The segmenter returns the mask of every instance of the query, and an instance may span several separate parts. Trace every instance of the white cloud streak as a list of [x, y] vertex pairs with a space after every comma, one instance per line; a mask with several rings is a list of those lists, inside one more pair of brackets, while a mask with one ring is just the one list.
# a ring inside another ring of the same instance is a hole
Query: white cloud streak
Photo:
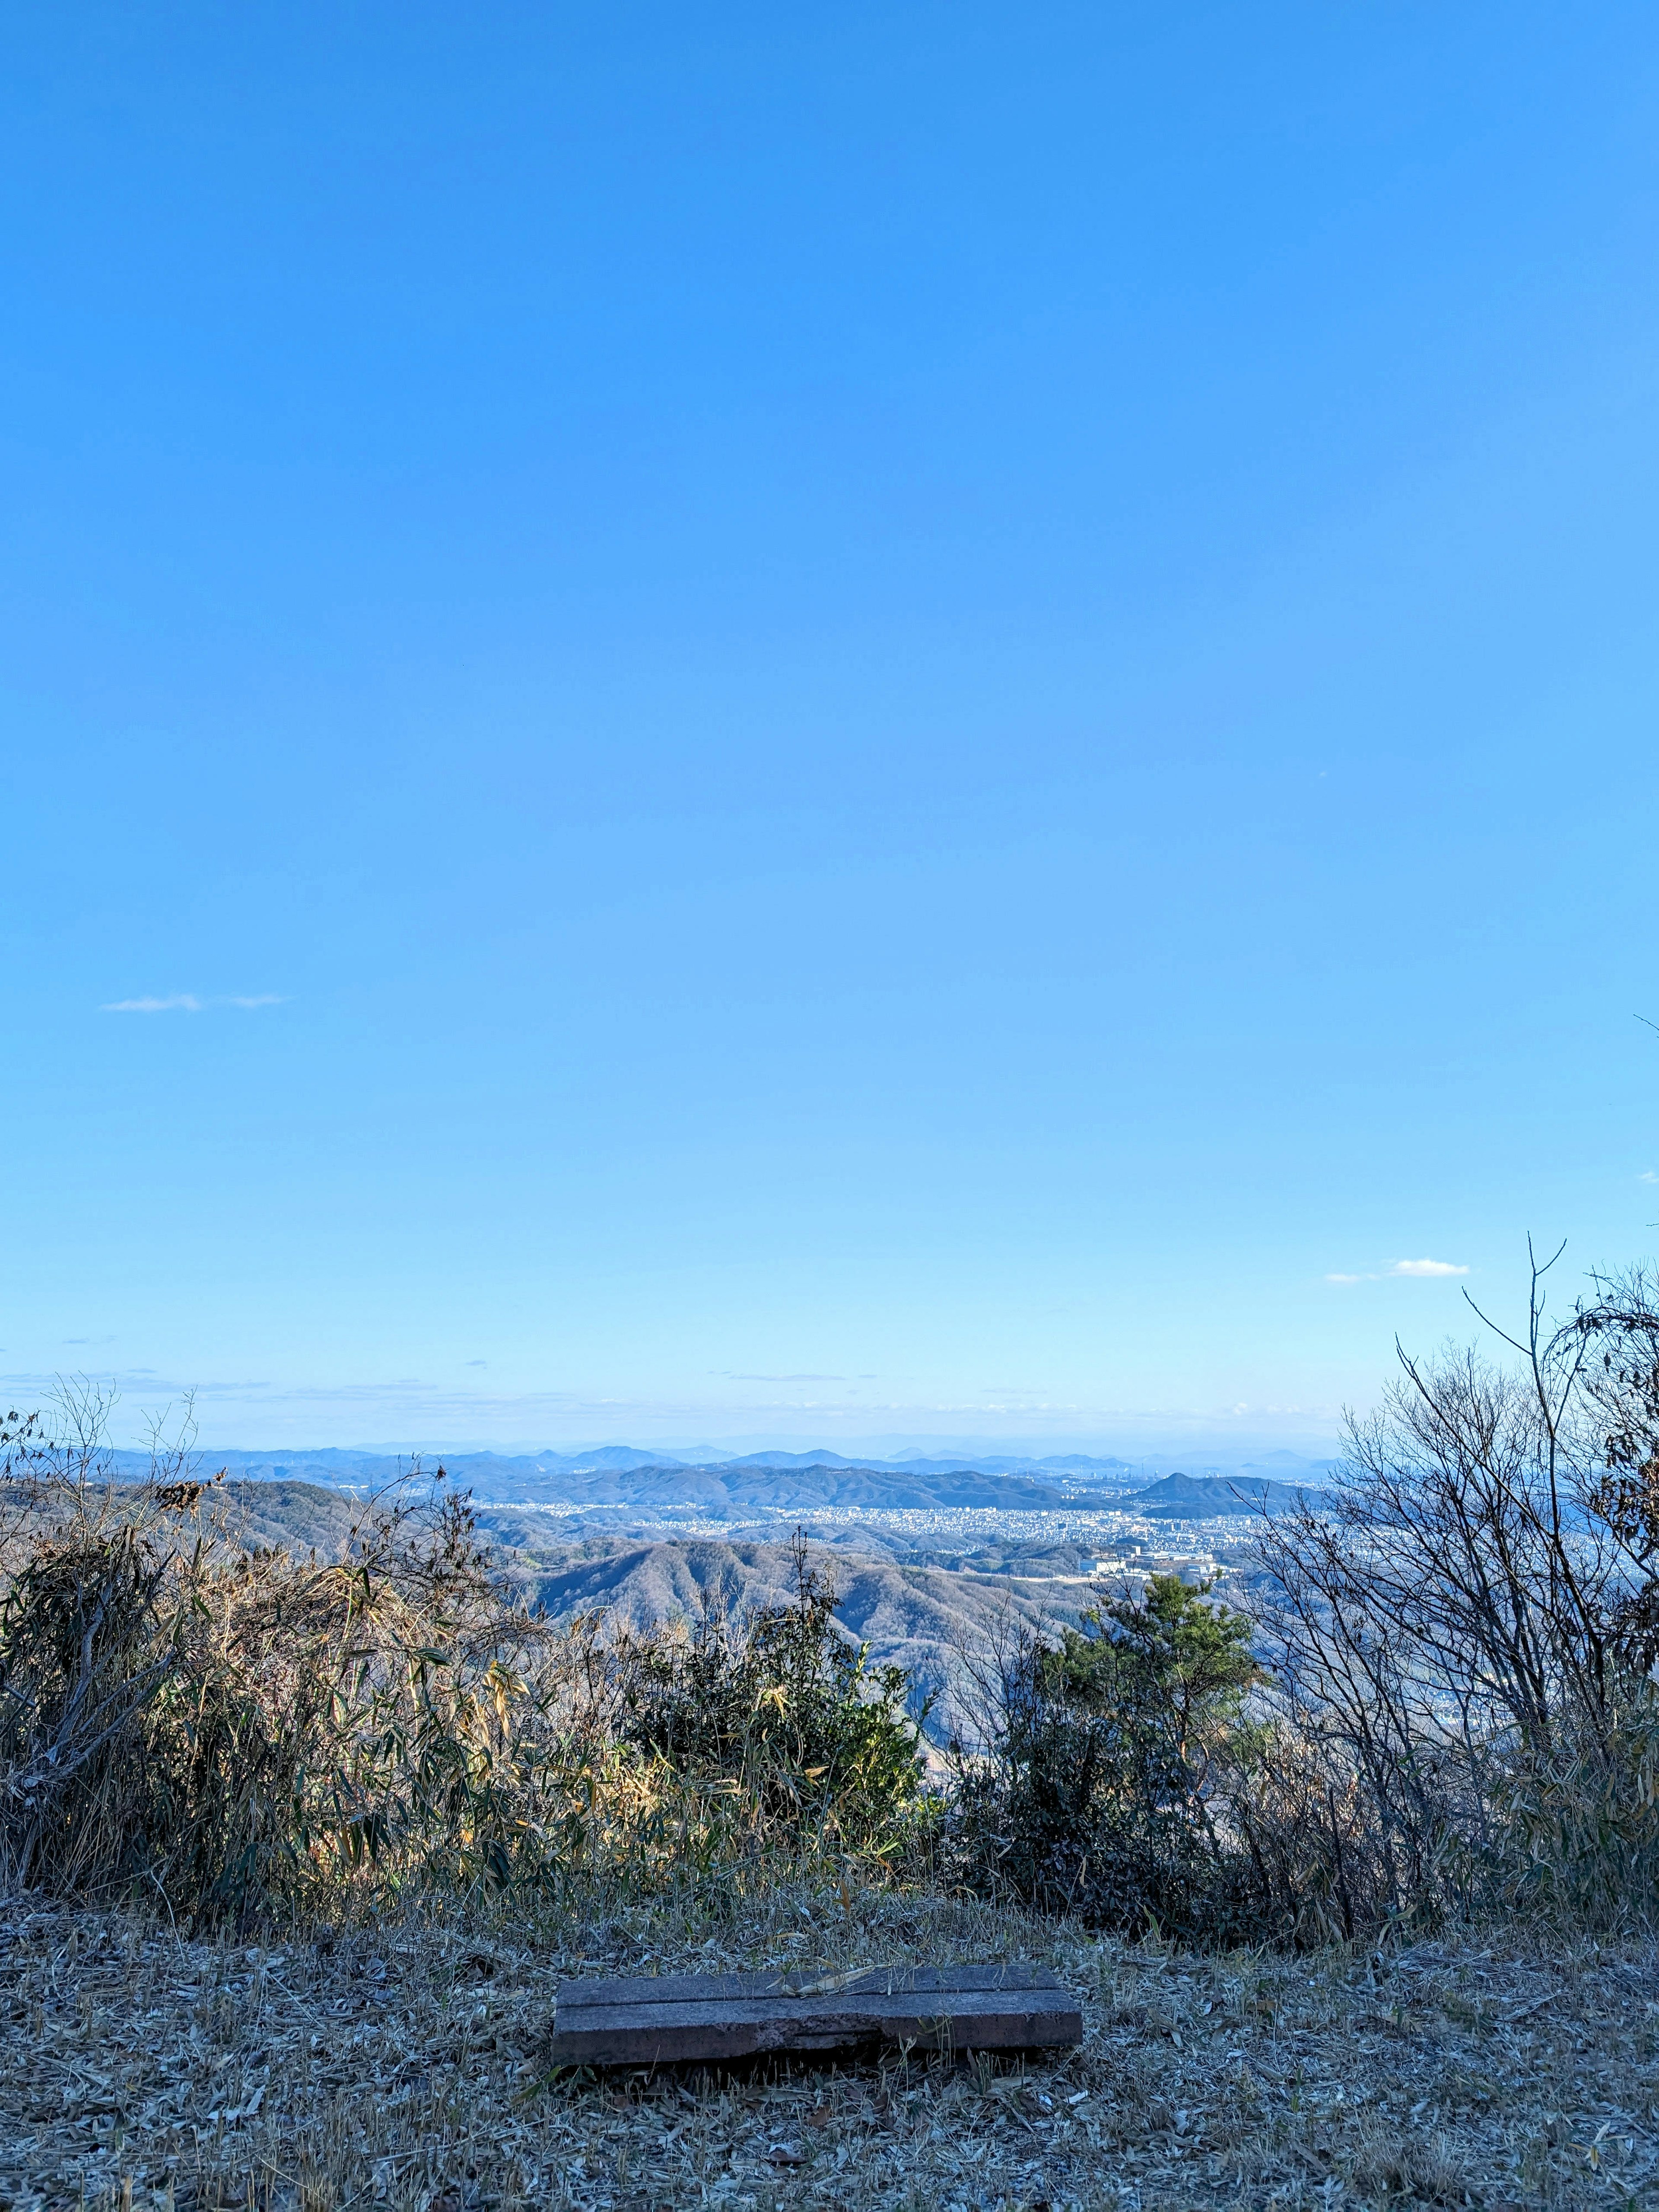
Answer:
[[846, 1382], [848, 1378], [842, 1375], [806, 1372], [783, 1374], [752, 1373], [726, 1370], [710, 1370], [717, 1378], [730, 1381], [774, 1383], [831, 1382]]
[[1432, 1279], [1461, 1277], [1470, 1272], [1466, 1265], [1425, 1259], [1397, 1261], [1381, 1273], [1374, 1272], [1358, 1273], [1330, 1272], [1323, 1278], [1328, 1283], [1339, 1285], [1349, 1285], [1391, 1279]]
[[193, 994], [180, 994], [161, 996], [143, 996], [103, 1004], [99, 1010], [111, 1012], [149, 1015], [176, 1012], [196, 1014], [215, 1006], [228, 1006], [243, 1010], [252, 1010], [287, 1003], [283, 994], [226, 995], [205, 1000]]

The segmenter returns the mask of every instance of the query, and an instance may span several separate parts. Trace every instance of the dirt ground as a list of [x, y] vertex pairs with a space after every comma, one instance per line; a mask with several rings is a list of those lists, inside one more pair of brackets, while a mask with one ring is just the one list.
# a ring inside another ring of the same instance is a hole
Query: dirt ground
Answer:
[[[781, 1898], [733, 1913], [726, 1929], [647, 1911], [581, 1924], [398, 1923], [286, 1942], [191, 1942], [156, 1921], [0, 1902], [0, 2203], [27, 2212], [61, 2206], [260, 2212], [478, 2212], [539, 2204], [619, 2212], [718, 2206], [737, 2212], [906, 2208], [906, 2212], [1286, 2206], [1659, 2207], [1659, 1960], [1651, 1948], [1543, 1944], [1518, 1932], [1290, 1959], [1253, 1953], [1200, 1957], [942, 1901], [871, 1895], [829, 1917]], [[550, 2075], [545, 2050], [554, 1983], [562, 1975], [973, 1959], [1042, 1959], [1084, 1999], [1083, 2049], [1021, 2067], [902, 2062], [738, 2078]]]

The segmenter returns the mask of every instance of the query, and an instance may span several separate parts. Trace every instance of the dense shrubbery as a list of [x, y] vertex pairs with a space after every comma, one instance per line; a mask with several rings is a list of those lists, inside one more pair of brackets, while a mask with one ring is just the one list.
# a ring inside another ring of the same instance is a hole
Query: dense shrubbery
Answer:
[[527, 1613], [481, 1547], [464, 1499], [365, 1509], [342, 1562], [246, 1552], [179, 1458], [159, 1457], [149, 1483], [124, 1489], [108, 1479], [95, 1401], [56, 1443], [15, 1417], [0, 1442], [0, 1879], [95, 1898], [137, 1890], [202, 1916], [334, 1910], [354, 1893], [708, 1889], [735, 1900], [777, 1874], [940, 1880], [1103, 1923], [1210, 1941], [1352, 1936], [1393, 1921], [1518, 1909], [1604, 1928], [1659, 1918], [1659, 1293], [1639, 1277], [1608, 1285], [1549, 1338], [1538, 1289], [1518, 1374], [1461, 1355], [1406, 1370], [1378, 1417], [1352, 1428], [1344, 1466], [1322, 1504], [1258, 1525], [1248, 1615], [1162, 1577], [1046, 1642], [1018, 1637], [975, 1662], [983, 1725], [946, 1790], [930, 1789], [901, 1673], [873, 1667], [833, 1622], [834, 1589], [799, 1546], [794, 1600], [735, 1626], [716, 1617], [629, 1638], [592, 1620], [559, 1632]]
[[976, 1886], [1004, 1887], [1027, 1903], [1119, 1927], [1155, 1922], [1167, 1932], [1216, 1934], [1238, 1915], [1228, 1846], [1217, 1824], [1217, 1780], [1251, 1733], [1244, 1698], [1261, 1673], [1251, 1653], [1251, 1622], [1169, 1577], [1152, 1577], [1140, 1601], [1119, 1601], [1091, 1609], [1053, 1645], [1020, 1637], [1002, 1655], [991, 1699], [990, 1754], [962, 1761], [948, 1832], [963, 1878]]
[[783, 1823], [812, 1849], [844, 1848], [889, 1859], [918, 1838], [927, 1820], [921, 1794], [926, 1769], [918, 1725], [905, 1711], [908, 1680], [900, 1668], [871, 1666], [866, 1649], [849, 1643], [834, 1624], [835, 1585], [798, 1537], [794, 1548], [795, 1602], [757, 1613], [738, 1634], [724, 1617], [708, 1613], [692, 1630], [676, 1626], [619, 1643], [617, 1728], [621, 1740], [657, 1757], [689, 1782], [729, 1784], [771, 1823]]
[[216, 1526], [214, 1492], [164, 1459], [136, 1492], [107, 1480], [94, 1407], [70, 1446], [43, 1442], [37, 1423], [10, 1419], [0, 1529], [0, 1847], [12, 1880], [92, 1897], [138, 1887], [188, 1909], [242, 1913], [307, 1893], [372, 1863], [474, 1881], [505, 1879], [524, 1835], [524, 1793], [513, 1752], [513, 1716], [525, 1689], [519, 1667], [541, 1638], [536, 1625], [512, 1607], [478, 1547], [465, 1502], [450, 1498], [419, 1516], [396, 1508], [364, 1515], [349, 1560], [335, 1565], [240, 1550]]
[[207, 1916], [334, 1907], [344, 1890], [560, 1888], [616, 1881], [634, 1890], [718, 1877], [734, 1893], [781, 1858], [842, 1876], [849, 1856], [884, 1868], [926, 1831], [918, 1731], [903, 1712], [902, 1674], [872, 1668], [833, 1624], [834, 1588], [799, 1550], [796, 1602], [759, 1614], [739, 1636], [718, 1617], [647, 1638], [605, 1638], [594, 1620], [560, 1631], [531, 1616], [481, 1546], [466, 1500], [421, 1488], [363, 1510], [343, 1562], [248, 1551], [179, 1455], [161, 1457], [143, 1486], [116, 1484], [100, 1448], [100, 1407], [83, 1402], [67, 1445], [15, 1416], [0, 1438], [0, 1878], [96, 1899], [137, 1890]]

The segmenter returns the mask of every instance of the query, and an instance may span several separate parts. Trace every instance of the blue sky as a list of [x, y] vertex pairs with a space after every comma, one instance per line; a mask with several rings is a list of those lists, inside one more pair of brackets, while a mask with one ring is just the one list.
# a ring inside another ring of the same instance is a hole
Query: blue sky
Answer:
[[124, 1424], [191, 1385], [208, 1442], [1009, 1439], [1148, 1447], [1181, 1437], [1316, 1443], [1384, 1376], [1396, 1331], [1419, 1346], [1469, 1325], [1462, 1291], [1512, 1313], [1528, 1235], [1570, 1241], [1562, 1272], [1650, 1251], [1659, 1206], [1653, 902], [1659, 683], [1659, 18], [1638, 6], [595, 7], [104, 7], [15, 13], [0, 104], [6, 1024], [0, 1387], [21, 1400], [64, 1369], [119, 1376]]

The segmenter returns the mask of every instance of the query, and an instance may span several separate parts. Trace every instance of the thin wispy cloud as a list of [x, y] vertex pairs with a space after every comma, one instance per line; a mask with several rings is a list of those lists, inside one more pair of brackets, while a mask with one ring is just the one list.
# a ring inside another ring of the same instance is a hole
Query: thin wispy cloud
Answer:
[[823, 1382], [843, 1382], [848, 1379], [844, 1376], [812, 1373], [773, 1374], [741, 1373], [715, 1370], [720, 1379], [736, 1381], [775, 1383]]
[[1323, 1278], [1328, 1284], [1345, 1285], [1395, 1279], [1431, 1279], [1461, 1277], [1470, 1272], [1466, 1265], [1425, 1258], [1398, 1261], [1383, 1271], [1361, 1273], [1330, 1272]]
[[1650, 1185], [1659, 1183], [1659, 1175], [1652, 1170], [1645, 1170], [1638, 1175], [1638, 1180]]
[[228, 994], [204, 1000], [193, 994], [182, 993], [161, 996], [145, 995], [103, 1004], [100, 1011], [131, 1014], [151, 1015], [174, 1012], [198, 1014], [215, 1007], [232, 1007], [241, 1010], [253, 1010], [287, 1003], [284, 994], [269, 994], [246, 995]]

